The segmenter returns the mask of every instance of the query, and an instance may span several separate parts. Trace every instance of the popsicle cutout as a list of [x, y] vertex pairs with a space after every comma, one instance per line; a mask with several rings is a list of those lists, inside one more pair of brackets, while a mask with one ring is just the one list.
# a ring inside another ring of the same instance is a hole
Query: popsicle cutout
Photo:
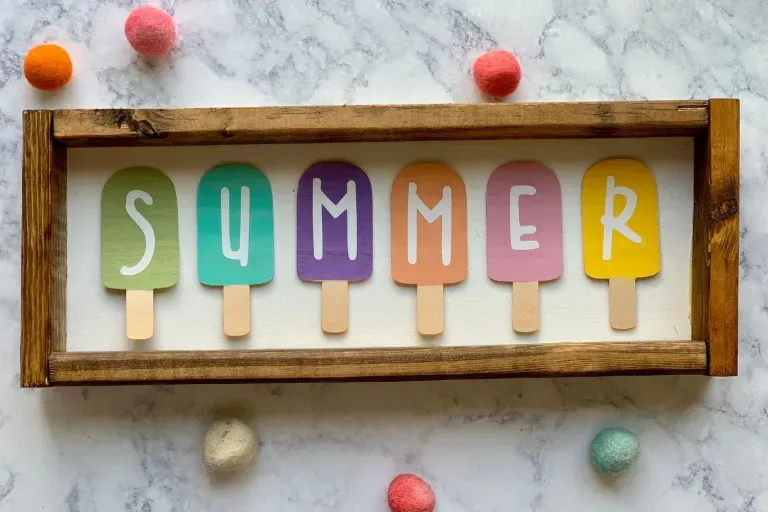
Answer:
[[444, 308], [443, 285], [462, 282], [467, 277], [467, 207], [465, 185], [460, 175], [446, 165], [438, 163], [425, 163], [411, 166], [401, 171], [394, 180], [391, 197], [391, 254], [392, 276], [397, 283], [417, 285], [417, 331], [423, 335], [436, 335], [442, 333], [444, 328]]
[[199, 182], [197, 202], [198, 262], [198, 278], [205, 285], [223, 287], [223, 331], [228, 336], [236, 337], [248, 335], [251, 328], [250, 286], [269, 282], [274, 277], [274, 221], [272, 191], [268, 179], [261, 171], [248, 164], [229, 164], [210, 169]]
[[322, 282], [321, 295], [321, 327], [324, 332], [332, 334], [344, 333], [348, 328], [348, 283], [366, 280], [372, 275], [373, 259], [373, 247], [372, 188], [369, 178], [361, 169], [350, 163], [339, 161], [318, 162], [304, 172], [299, 181], [297, 193], [297, 274], [302, 281]]
[[101, 252], [102, 281], [105, 288], [126, 290], [126, 336], [133, 340], [144, 340], [153, 336], [154, 327], [153, 290], [172, 287], [178, 282], [179, 270], [178, 227], [178, 212], [176, 192], [172, 181], [159, 170], [147, 167], [138, 167], [121, 170], [110, 177], [102, 190], [101, 213]]
[[511, 162], [501, 166], [492, 173], [487, 185], [486, 209], [487, 241], [487, 267], [489, 277], [495, 281], [512, 283], [512, 310], [513, 328], [516, 332], [527, 333], [538, 331], [540, 321], [539, 282], [558, 279], [563, 273], [563, 252], [562, 199], [560, 183], [554, 172], [540, 163], [532, 162]]
[[657, 189], [653, 172], [640, 162], [632, 159], [609, 159], [595, 164], [585, 175], [582, 186], [582, 217], [584, 262], [586, 274], [593, 279], [609, 279], [609, 318], [611, 327], [618, 330], [633, 329], [637, 324], [636, 279], [655, 275], [660, 269], [660, 255]]

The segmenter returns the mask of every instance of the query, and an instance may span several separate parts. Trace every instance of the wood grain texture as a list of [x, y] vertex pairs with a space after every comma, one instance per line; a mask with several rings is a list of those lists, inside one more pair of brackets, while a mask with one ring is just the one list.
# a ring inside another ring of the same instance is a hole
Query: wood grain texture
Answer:
[[416, 314], [417, 320], [417, 329], [418, 333], [424, 336], [434, 336], [442, 333], [444, 329], [444, 304], [443, 285], [417, 285], [417, 310]]
[[609, 322], [612, 328], [616, 330], [629, 330], [637, 327], [637, 302], [636, 283], [635, 279], [627, 278], [609, 278]]
[[222, 315], [223, 317], [223, 328], [225, 335], [232, 337], [238, 337], [245, 336], [250, 332], [251, 326], [251, 287], [247, 284], [242, 285], [228, 285], [223, 287]]
[[693, 191], [694, 195], [691, 254], [690, 313], [692, 339], [709, 340], [709, 287], [710, 283], [709, 230], [709, 201], [710, 180], [708, 159], [709, 149], [709, 138], [708, 133], [694, 137], [694, 178]]
[[55, 385], [181, 382], [381, 380], [398, 380], [440, 378], [598, 376], [620, 374], [703, 374], [706, 370], [706, 343], [697, 341], [681, 342], [611, 342], [516, 344], [499, 346], [404, 348], [255, 351], [166, 351], [53, 353], [50, 360], [51, 380]]
[[21, 387], [41, 387], [49, 385], [48, 372], [48, 358], [51, 352], [65, 350], [66, 336], [66, 148], [54, 144], [52, 137], [53, 111], [24, 111], [23, 116], [22, 213], [22, 232], [21, 245], [22, 259], [21, 282]]
[[54, 121], [54, 138], [69, 147], [114, 146], [228, 144], [403, 141], [410, 140], [467, 140], [521, 138], [592, 138], [670, 136], [690, 136], [706, 130], [708, 121], [707, 101], [648, 101], [644, 102], [610, 102], [420, 105], [263, 107], [249, 108], [57, 110]]
[[738, 300], [739, 256], [739, 100], [713, 99], [710, 103], [710, 123], [707, 165], [709, 177], [708, 214], [709, 279], [709, 314], [708, 318], [709, 364], [709, 376], [736, 376], [738, 371]]
[[126, 337], [131, 340], [141, 341], [146, 340], [152, 337], [154, 332], [154, 290], [125, 290], [126, 316]]
[[512, 312], [513, 328], [515, 332], [522, 333], [532, 333], [537, 331], [539, 327], [540, 309], [539, 284], [536, 280], [531, 282], [513, 282], [512, 287]]
[[349, 296], [348, 285], [348, 281], [323, 281], [321, 285], [321, 327], [324, 332], [331, 334], [340, 334], [346, 332], [348, 327]]

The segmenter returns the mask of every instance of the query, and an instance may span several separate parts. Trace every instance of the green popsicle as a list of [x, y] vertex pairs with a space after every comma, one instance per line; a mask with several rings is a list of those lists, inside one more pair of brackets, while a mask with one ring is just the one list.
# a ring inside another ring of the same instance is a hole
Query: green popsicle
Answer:
[[111, 176], [105, 185], [102, 194], [101, 212], [102, 280], [105, 288], [126, 290], [126, 334], [129, 339], [140, 340], [151, 338], [153, 332], [153, 289], [173, 287], [178, 281], [179, 272], [178, 227], [178, 210], [175, 188], [170, 179], [159, 170], [148, 167], [137, 167], [121, 170]]

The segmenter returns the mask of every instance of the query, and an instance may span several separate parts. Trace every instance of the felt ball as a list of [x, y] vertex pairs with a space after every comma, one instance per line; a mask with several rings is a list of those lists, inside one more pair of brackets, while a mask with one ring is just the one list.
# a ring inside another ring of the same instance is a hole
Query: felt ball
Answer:
[[125, 35], [132, 47], [141, 55], [153, 57], [163, 56], [169, 52], [176, 39], [176, 28], [172, 17], [162, 10], [152, 6], [142, 6], [132, 11], [126, 20], [124, 28]]
[[430, 485], [426, 482], [417, 476], [412, 474], [400, 474], [392, 480], [388, 490], [388, 503], [392, 512], [433, 512], [435, 505], [435, 495]]
[[475, 60], [473, 67], [473, 75], [478, 88], [487, 95], [496, 98], [502, 98], [508, 96], [516, 90], [520, 82], [522, 75], [521, 67], [517, 59], [512, 53], [502, 50], [496, 50], [485, 53]]
[[605, 429], [598, 433], [592, 441], [590, 448], [590, 457], [592, 465], [596, 470], [605, 475], [616, 476], [630, 469], [636, 461], [639, 454], [639, 443], [634, 433], [624, 428], [613, 427]]
[[28, 53], [24, 61], [24, 76], [33, 87], [46, 91], [52, 91], [62, 87], [68, 83], [72, 75], [72, 63], [69, 54], [60, 46], [53, 44], [44, 44], [32, 48]]
[[257, 448], [257, 441], [252, 429], [240, 420], [232, 418], [214, 420], [205, 433], [202, 459], [207, 469], [215, 473], [222, 472], [236, 471], [244, 469], [250, 464], [256, 454]]

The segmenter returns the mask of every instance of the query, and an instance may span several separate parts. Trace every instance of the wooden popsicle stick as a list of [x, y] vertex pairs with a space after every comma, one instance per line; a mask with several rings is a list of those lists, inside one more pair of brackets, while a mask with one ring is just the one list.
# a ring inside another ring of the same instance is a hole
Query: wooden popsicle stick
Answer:
[[521, 333], [531, 333], [538, 330], [540, 313], [539, 308], [539, 284], [537, 280], [532, 282], [513, 282], [512, 289], [512, 311], [513, 327], [514, 331]]
[[321, 327], [324, 332], [331, 334], [338, 334], [346, 332], [348, 325], [348, 281], [323, 281], [321, 292]]
[[417, 331], [424, 336], [437, 335], [443, 332], [444, 326], [444, 312], [443, 285], [417, 285]]
[[151, 338], [153, 334], [154, 313], [153, 296], [153, 290], [126, 290], [126, 337], [132, 340], [145, 340]]
[[609, 319], [611, 327], [618, 330], [626, 330], [635, 328], [637, 323], [636, 283], [634, 279], [628, 278], [611, 278], [609, 281]]
[[231, 285], [223, 287], [223, 323], [224, 333], [228, 336], [245, 336], [250, 332], [251, 322], [250, 285]]

